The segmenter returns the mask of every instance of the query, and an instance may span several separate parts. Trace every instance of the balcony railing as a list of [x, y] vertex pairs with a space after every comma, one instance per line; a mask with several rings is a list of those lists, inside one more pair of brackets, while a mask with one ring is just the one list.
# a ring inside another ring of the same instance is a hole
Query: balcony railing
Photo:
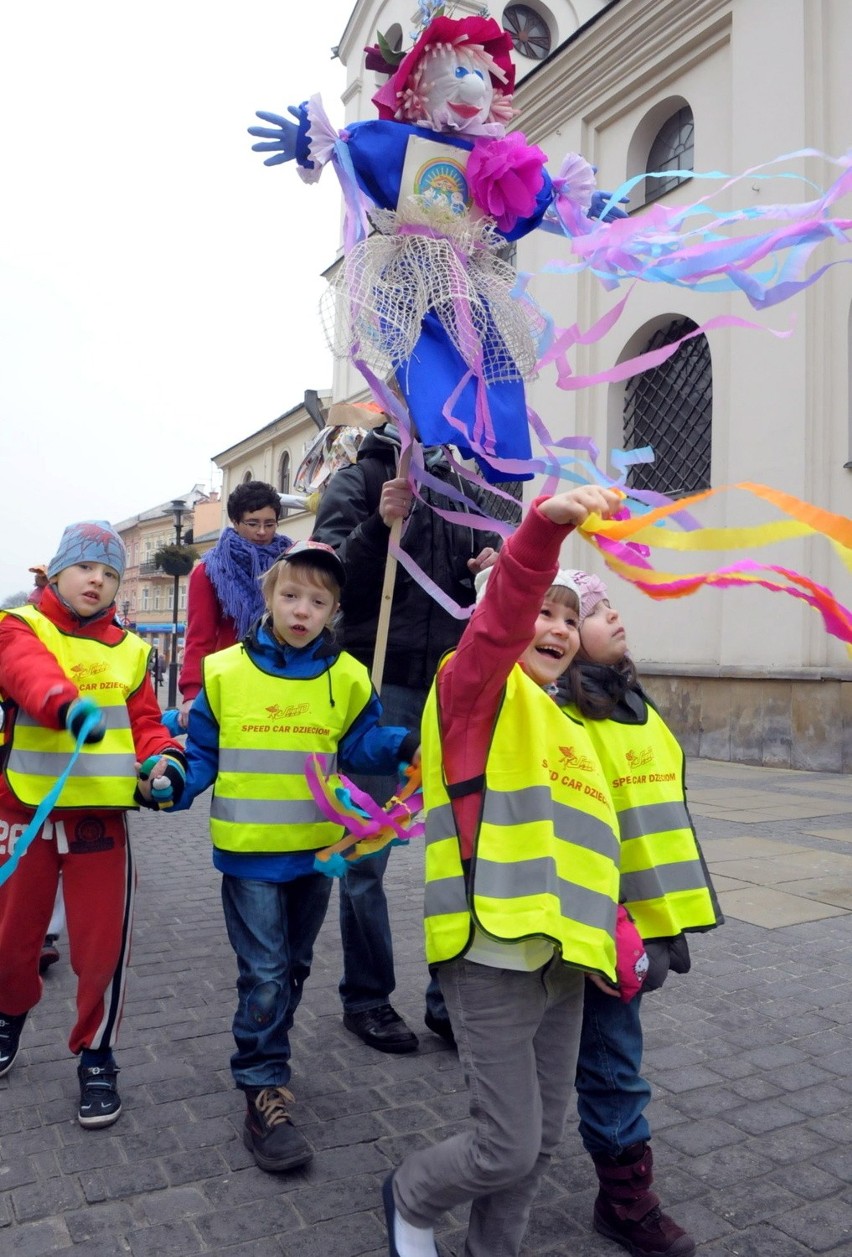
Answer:
[[139, 563], [139, 572], [140, 576], [151, 577], [161, 577], [173, 580], [160, 566], [153, 562], [149, 561]]

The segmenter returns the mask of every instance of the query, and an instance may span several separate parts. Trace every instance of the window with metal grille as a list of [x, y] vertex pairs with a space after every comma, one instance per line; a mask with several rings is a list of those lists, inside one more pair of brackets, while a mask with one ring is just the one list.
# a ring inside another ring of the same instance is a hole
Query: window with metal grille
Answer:
[[552, 43], [550, 31], [546, 20], [533, 8], [524, 4], [511, 4], [504, 9], [502, 20], [503, 29], [510, 35], [515, 50], [521, 55], [530, 59], [543, 60], [551, 50]]
[[[675, 497], [707, 488], [711, 485], [712, 403], [712, 366], [709, 345], [705, 336], [701, 335], [684, 342], [672, 357], [657, 367], [632, 377], [626, 382], [623, 409], [624, 448], [629, 450], [651, 445], [656, 456], [653, 463], [631, 468], [628, 478], [629, 487], [655, 491]], [[675, 342], [698, 326], [688, 319], [679, 319], [657, 329], [642, 352], [647, 352]]]
[[[650, 148], [646, 170], [654, 172], [662, 172], [694, 169], [694, 120], [691, 108], [685, 106], [667, 119], [660, 128]], [[645, 203], [657, 199], [688, 180], [688, 176], [660, 173], [659, 176], [648, 176], [645, 181]]]

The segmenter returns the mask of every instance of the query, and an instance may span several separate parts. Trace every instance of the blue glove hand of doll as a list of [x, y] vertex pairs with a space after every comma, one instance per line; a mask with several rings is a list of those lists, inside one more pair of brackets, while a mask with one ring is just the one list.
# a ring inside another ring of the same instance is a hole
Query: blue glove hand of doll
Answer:
[[599, 219], [604, 222], [611, 222], [617, 219], [624, 219], [628, 217], [628, 213], [618, 207], [622, 204], [626, 204], [630, 201], [628, 197], [624, 197], [616, 204], [612, 205], [606, 213], [603, 212], [613, 193], [600, 190], [592, 192], [591, 203], [587, 212], [587, 217], [591, 219]]
[[[273, 154], [264, 160], [264, 165], [271, 166], [293, 160], [297, 154], [297, 142], [300, 129], [298, 125], [279, 115], [263, 111], [257, 111], [256, 116], [262, 120], [271, 124], [271, 128], [254, 126], [248, 128], [249, 134], [259, 138], [262, 142], [252, 145], [252, 151], [263, 153], [268, 152]], [[302, 115], [296, 106], [288, 106], [288, 112], [299, 121]]]

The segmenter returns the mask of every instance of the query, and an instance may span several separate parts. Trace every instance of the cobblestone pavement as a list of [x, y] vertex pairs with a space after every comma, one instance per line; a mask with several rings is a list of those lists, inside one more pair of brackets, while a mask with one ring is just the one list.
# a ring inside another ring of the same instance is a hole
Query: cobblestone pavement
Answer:
[[[394, 1058], [366, 1047], [342, 1028], [337, 990], [341, 954], [333, 900], [293, 1035], [295, 1119], [316, 1149], [313, 1164], [285, 1176], [257, 1170], [240, 1140], [241, 1096], [232, 1088], [228, 1068], [234, 972], [209, 856], [204, 805], [180, 818], [142, 816], [132, 822], [140, 877], [132, 968], [118, 1056], [124, 1112], [115, 1127], [86, 1132], [76, 1122], [76, 1075], [66, 1047], [74, 989], [66, 949], [46, 979], [43, 1000], [27, 1022], [17, 1065], [0, 1084], [0, 1253], [7, 1257], [69, 1252], [90, 1257], [187, 1257], [200, 1252], [257, 1257], [379, 1257], [387, 1252], [379, 1195], [380, 1182], [408, 1149], [439, 1139], [466, 1120], [466, 1095], [455, 1054], [421, 1026], [425, 975], [421, 949], [419, 852], [394, 851], [388, 877], [397, 953], [397, 1007], [422, 1034], [419, 1053]], [[658, 1188], [670, 1212], [697, 1237], [700, 1257], [799, 1257], [804, 1254], [852, 1255], [852, 806], [848, 778], [691, 761], [689, 773], [693, 810], [729, 919], [724, 928], [693, 941], [693, 972], [645, 1000], [646, 1071], [655, 1089], [651, 1109]], [[572, 1123], [535, 1208], [523, 1254], [615, 1257], [624, 1250], [591, 1233], [594, 1175]], [[460, 1213], [440, 1233], [442, 1255], [462, 1253], [465, 1219]]]

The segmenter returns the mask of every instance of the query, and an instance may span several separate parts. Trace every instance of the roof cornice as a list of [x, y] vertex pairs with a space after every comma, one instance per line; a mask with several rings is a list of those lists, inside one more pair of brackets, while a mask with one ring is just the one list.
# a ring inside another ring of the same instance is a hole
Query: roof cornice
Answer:
[[570, 120], [580, 119], [599, 127], [617, 119], [659, 88], [668, 79], [675, 79], [717, 47], [729, 42], [733, 0], [619, 0], [580, 28], [519, 84], [513, 103], [521, 110], [520, 126], [532, 142], [540, 140]]

